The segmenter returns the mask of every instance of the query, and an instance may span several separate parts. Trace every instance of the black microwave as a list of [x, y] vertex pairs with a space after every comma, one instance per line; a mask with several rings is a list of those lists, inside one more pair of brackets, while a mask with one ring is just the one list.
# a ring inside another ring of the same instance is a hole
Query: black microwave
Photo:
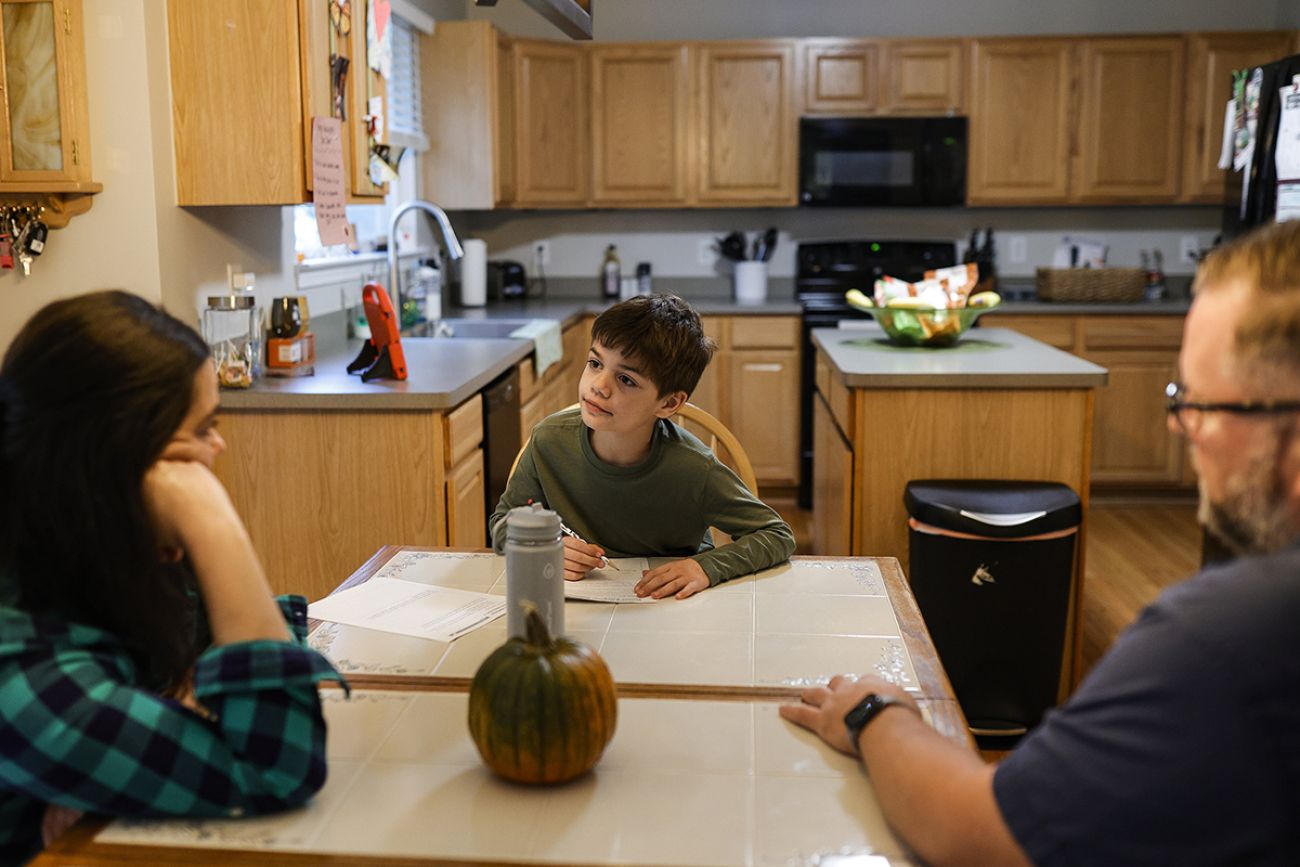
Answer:
[[966, 203], [967, 125], [966, 117], [818, 118], [803, 117], [800, 121], [800, 204], [814, 206], [952, 206]]

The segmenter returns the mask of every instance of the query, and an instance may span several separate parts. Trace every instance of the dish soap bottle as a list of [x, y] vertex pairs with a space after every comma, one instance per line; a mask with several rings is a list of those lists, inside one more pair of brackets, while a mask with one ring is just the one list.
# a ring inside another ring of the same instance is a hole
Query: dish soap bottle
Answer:
[[605, 299], [616, 300], [620, 297], [621, 277], [621, 268], [620, 261], [617, 255], [615, 245], [611, 244], [607, 248], [602, 267], [602, 295]]

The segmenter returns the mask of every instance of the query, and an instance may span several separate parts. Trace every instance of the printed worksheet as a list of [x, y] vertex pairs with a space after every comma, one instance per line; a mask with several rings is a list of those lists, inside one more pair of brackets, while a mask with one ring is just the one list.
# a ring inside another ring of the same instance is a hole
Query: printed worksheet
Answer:
[[642, 572], [650, 568], [647, 558], [614, 558], [609, 562], [619, 568], [596, 568], [580, 581], [568, 581], [565, 585], [565, 597], [569, 599], [609, 603], [644, 603], [658, 601], [651, 598], [635, 596], [633, 589], [642, 577]]
[[341, 591], [308, 606], [308, 616], [322, 620], [440, 641], [450, 641], [502, 616], [507, 608], [505, 599], [499, 596], [390, 578], [375, 578], [358, 586]]

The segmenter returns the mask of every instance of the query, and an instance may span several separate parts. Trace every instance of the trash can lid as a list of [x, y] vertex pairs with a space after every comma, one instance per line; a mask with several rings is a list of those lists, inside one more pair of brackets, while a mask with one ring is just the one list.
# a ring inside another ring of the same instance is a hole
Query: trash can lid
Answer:
[[944, 529], [995, 538], [1018, 538], [1074, 528], [1082, 522], [1082, 511], [1079, 497], [1067, 485], [1050, 482], [991, 480], [913, 480], [905, 486], [904, 500], [909, 516], [921, 522]]

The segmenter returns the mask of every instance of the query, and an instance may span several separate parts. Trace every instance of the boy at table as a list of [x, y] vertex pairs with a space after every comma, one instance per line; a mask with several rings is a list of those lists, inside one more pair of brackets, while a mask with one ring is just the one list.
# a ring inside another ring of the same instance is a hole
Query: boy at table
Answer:
[[[536, 427], [490, 521], [493, 545], [499, 552], [505, 543], [505, 517], [509, 509], [537, 501], [556, 511], [580, 539], [565, 536], [565, 579], [577, 581], [602, 564], [602, 557], [675, 557], [673, 561], [645, 572], [635, 588], [638, 596], [685, 598], [723, 581], [778, 565], [788, 559], [796, 546], [792, 531], [776, 512], [761, 501], [701, 441], [669, 420], [687, 400], [714, 353], [715, 343], [704, 334], [698, 315], [685, 301], [669, 294], [633, 298], [609, 308], [595, 320], [587, 363], [579, 383], [578, 406], [551, 415]], [[733, 543], [714, 548], [709, 528], [714, 527], [732, 536]]]

